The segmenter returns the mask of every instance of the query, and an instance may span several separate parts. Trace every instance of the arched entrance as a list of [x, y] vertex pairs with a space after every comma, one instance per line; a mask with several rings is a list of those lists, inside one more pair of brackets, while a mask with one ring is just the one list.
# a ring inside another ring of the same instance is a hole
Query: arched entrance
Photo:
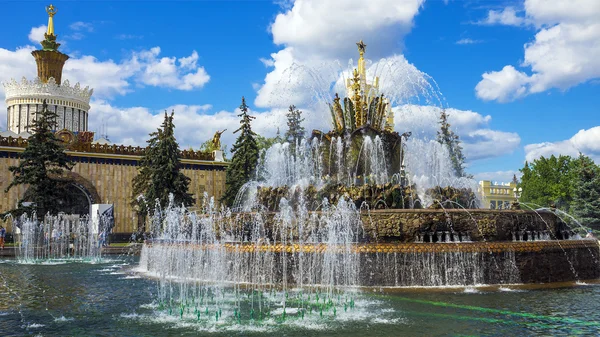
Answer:
[[89, 215], [90, 209], [93, 202], [90, 193], [82, 186], [76, 183], [70, 182], [65, 187], [65, 193], [62, 193], [60, 199], [58, 200], [59, 208], [62, 212], [68, 214]]
[[[51, 176], [55, 179], [64, 184], [62, 187], [64, 191], [57, 201], [60, 206], [59, 208], [61, 212], [68, 214], [89, 215], [91, 206], [92, 204], [99, 203], [100, 198], [95, 187], [86, 179], [74, 172], [65, 172], [60, 176]], [[27, 195], [28, 191], [24, 194]]]

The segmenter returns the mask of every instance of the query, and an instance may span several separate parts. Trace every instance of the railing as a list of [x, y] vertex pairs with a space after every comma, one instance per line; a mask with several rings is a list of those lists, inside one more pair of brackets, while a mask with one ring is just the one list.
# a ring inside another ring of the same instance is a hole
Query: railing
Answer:
[[[75, 143], [67, 145], [67, 150], [76, 152], [99, 153], [123, 155], [143, 156], [145, 152], [146, 148], [112, 144], [100, 144], [75, 142]], [[181, 153], [181, 159], [215, 161], [214, 153], [210, 153], [201, 151], [187, 150], [183, 150]], [[14, 147], [21, 148], [26, 148], [28, 143], [27, 139], [20, 137], [0, 137], [0, 146]]]

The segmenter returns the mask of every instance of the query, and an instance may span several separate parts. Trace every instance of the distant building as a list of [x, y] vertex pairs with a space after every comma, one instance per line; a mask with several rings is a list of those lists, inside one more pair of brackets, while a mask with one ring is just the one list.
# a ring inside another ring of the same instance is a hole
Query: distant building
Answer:
[[518, 186], [514, 182], [506, 183], [501, 183], [484, 180], [479, 182], [479, 186], [478, 191], [482, 201], [482, 208], [497, 209], [510, 209], [510, 205], [515, 199], [513, 190]]

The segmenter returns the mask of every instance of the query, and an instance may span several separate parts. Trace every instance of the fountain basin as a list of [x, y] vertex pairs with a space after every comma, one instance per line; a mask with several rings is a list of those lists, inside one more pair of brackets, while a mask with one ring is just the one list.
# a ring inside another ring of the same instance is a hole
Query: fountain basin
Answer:
[[[553, 213], [549, 211], [497, 210], [475, 209], [464, 210], [460, 209], [394, 209], [392, 210], [376, 210], [360, 212], [361, 229], [360, 240], [367, 242], [402, 242], [406, 243], [415, 242], [420, 235], [425, 235], [425, 242], [429, 242], [431, 233], [447, 232], [458, 234], [456, 239], [453, 235], [450, 241], [465, 241], [463, 236], [457, 233], [465, 233], [469, 241], [484, 241], [488, 242], [522, 240], [531, 241], [542, 239], [540, 235], [533, 236], [542, 232], [548, 235], [547, 239], [561, 239], [566, 238], [560, 233], [570, 228], [565, 224]], [[246, 212], [234, 213], [216, 226], [226, 227], [229, 232], [240, 232], [245, 227], [251, 227], [258, 217], [262, 217], [267, 233], [280, 233], [281, 224], [276, 218], [279, 213], [275, 212], [263, 212], [259, 213]], [[297, 241], [306, 241], [295, 224], [285, 234]], [[310, 233], [320, 223], [313, 221], [303, 225], [303, 233]], [[322, 212], [308, 212], [309, 216], [319, 217]], [[434, 234], [433, 242], [438, 242], [438, 237]], [[273, 234], [267, 238], [274, 240]]]
[[[363, 287], [456, 286], [491, 284], [547, 283], [600, 278], [600, 272], [598, 240], [559, 240], [526, 242], [414, 243], [371, 243], [344, 245], [297, 243], [258, 244], [250, 243], [196, 244], [186, 242], [168, 243], [158, 241], [146, 243], [142, 250], [141, 269], [154, 274], [188, 280], [215, 281], [237, 283], [258, 283], [309, 285], [318, 285], [332, 277], [326, 269], [330, 267], [333, 271], [346, 261], [355, 262], [358, 269], [332, 276], [346, 279], [339, 284]], [[220, 272], [202, 269], [203, 264], [215, 266], [214, 260], [217, 256], [220, 261], [219, 266], [223, 268]]]

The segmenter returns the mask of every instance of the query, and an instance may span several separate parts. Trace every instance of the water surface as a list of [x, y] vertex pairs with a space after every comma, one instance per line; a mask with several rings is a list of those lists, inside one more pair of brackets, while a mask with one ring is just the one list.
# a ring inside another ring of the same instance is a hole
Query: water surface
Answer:
[[224, 336], [238, 335], [307, 336], [319, 335], [338, 336], [584, 336], [600, 335], [600, 313], [597, 309], [600, 302], [600, 286], [594, 282], [556, 285], [549, 287], [484, 287], [437, 289], [365, 289], [355, 295], [355, 308], [321, 316], [315, 312], [302, 318], [293, 308], [287, 308], [287, 316], [282, 319], [282, 310], [275, 302], [269, 318], [254, 321], [247, 318], [237, 321], [228, 307], [224, 305], [220, 320], [215, 320], [211, 313], [196, 318], [195, 313], [171, 311], [159, 307], [155, 300], [158, 290], [157, 281], [135, 273], [133, 269], [138, 262], [132, 258], [109, 258], [96, 263], [59, 261], [41, 264], [20, 264], [13, 260], [0, 260], [0, 336], [63, 336], [67, 335], [128, 336], [161, 336], [168, 335], [195, 336], [199, 335]]

